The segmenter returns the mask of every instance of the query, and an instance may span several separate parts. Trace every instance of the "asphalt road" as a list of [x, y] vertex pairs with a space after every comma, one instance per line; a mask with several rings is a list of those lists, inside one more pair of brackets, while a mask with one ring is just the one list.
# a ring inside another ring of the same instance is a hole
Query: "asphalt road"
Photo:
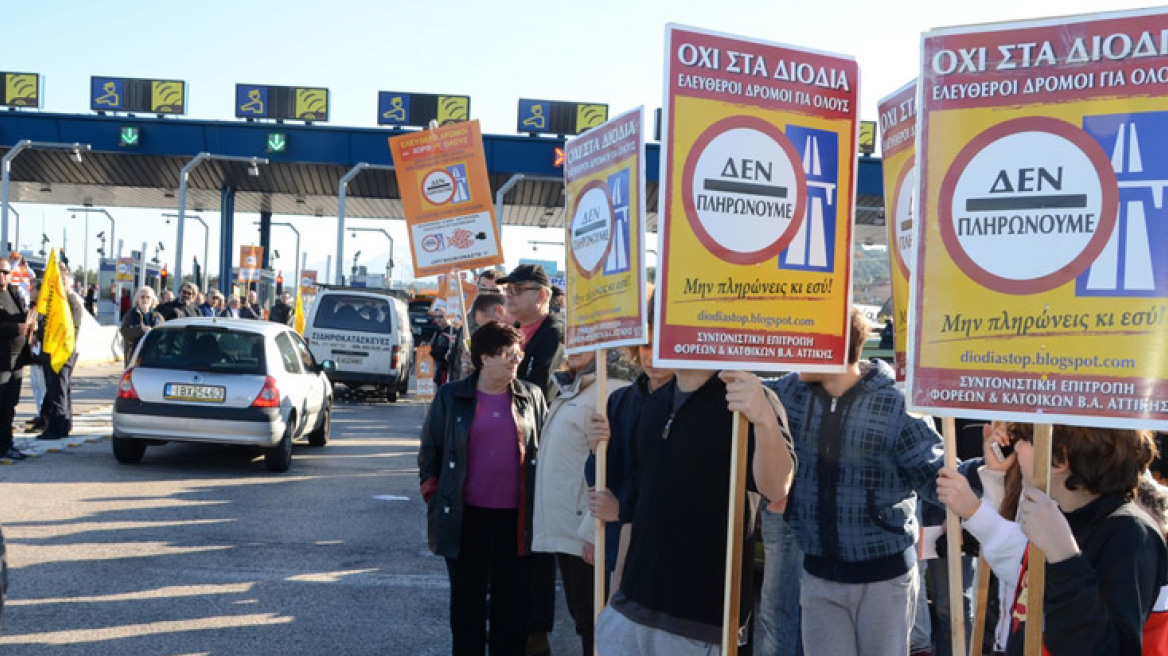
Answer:
[[[338, 403], [330, 444], [322, 449], [297, 444], [291, 470], [284, 475], [267, 473], [259, 456], [246, 450], [200, 445], [150, 447], [141, 465], [119, 465], [113, 458], [108, 437], [108, 407], [120, 367], [84, 371], [77, 381], [78, 436], [64, 445], [19, 439], [39, 456], [0, 468], [0, 518], [10, 550], [10, 592], [0, 632], [0, 652], [6, 656], [61, 655], [449, 654], [445, 564], [426, 549], [424, 509], [417, 492], [416, 453], [424, 406], [408, 400], [396, 404]], [[557, 627], [552, 640], [554, 655], [578, 654], [581, 650], [558, 592]], [[27, 388], [18, 420], [31, 414]]]

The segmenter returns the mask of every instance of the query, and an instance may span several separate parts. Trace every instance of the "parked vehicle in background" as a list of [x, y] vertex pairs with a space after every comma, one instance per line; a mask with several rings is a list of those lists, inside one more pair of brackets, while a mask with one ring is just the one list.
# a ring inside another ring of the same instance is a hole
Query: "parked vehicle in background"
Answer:
[[322, 288], [314, 302], [307, 318], [305, 333], [310, 350], [318, 360], [331, 360], [336, 367], [328, 372], [329, 380], [356, 391], [370, 390], [392, 402], [408, 389], [414, 340], [410, 326], [411, 322], [406, 303], [391, 292], [353, 288]]
[[427, 344], [437, 329], [434, 321], [434, 317], [430, 312], [433, 299], [414, 299], [409, 302], [409, 312], [410, 324], [415, 344]]
[[113, 453], [120, 463], [139, 463], [147, 446], [176, 441], [258, 446], [263, 449], [265, 464], [270, 471], [283, 472], [290, 467], [294, 440], [306, 438], [311, 446], [323, 446], [330, 438], [333, 390], [326, 375], [333, 363], [316, 361], [304, 340], [286, 325], [238, 319], [197, 317], [174, 320], [148, 332], [119, 383], [113, 413]]

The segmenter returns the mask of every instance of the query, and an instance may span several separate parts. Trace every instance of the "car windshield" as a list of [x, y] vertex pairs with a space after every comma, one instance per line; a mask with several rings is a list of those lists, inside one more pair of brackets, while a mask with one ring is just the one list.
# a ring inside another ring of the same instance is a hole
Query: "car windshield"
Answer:
[[140, 354], [139, 367], [191, 370], [246, 374], [265, 374], [264, 339], [262, 334], [243, 332], [235, 332], [213, 327], [188, 327], [179, 329], [161, 329], [150, 332]]
[[432, 300], [417, 300], [409, 302], [409, 312], [412, 314], [427, 314], [432, 304]]
[[385, 298], [340, 294], [330, 294], [318, 299], [319, 306], [316, 312], [315, 328], [386, 334], [391, 332], [392, 324], [389, 300]]

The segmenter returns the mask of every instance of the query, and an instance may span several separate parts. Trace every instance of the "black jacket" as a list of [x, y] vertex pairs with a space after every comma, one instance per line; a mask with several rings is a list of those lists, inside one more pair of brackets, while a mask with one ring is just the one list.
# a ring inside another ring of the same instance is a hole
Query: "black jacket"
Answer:
[[197, 317], [203, 316], [196, 303], [184, 304], [179, 298], [157, 306], [155, 311], [168, 321], [186, 317]]
[[[1044, 644], [1052, 656], [1087, 654], [1103, 654], [1119, 656], [1141, 656], [1143, 627], [1163, 585], [1168, 584], [1168, 555], [1162, 535], [1145, 513], [1132, 503], [1116, 497], [1104, 496], [1065, 516], [1082, 554], [1055, 564], [1047, 564], [1044, 612]], [[1017, 630], [1009, 638], [1006, 654], [1020, 656], [1023, 652], [1023, 630]]]
[[270, 310], [269, 317], [270, 321], [290, 326], [292, 325], [295, 311], [294, 307], [290, 304], [277, 301]]
[[121, 322], [120, 331], [124, 341], [124, 361], [128, 363], [137, 345], [145, 334], [145, 327], [155, 328], [166, 321], [157, 311], [152, 310], [144, 314], [139, 308], [134, 308], [125, 314]]
[[29, 355], [27, 351], [27, 336], [21, 334], [21, 327], [27, 316], [27, 308], [22, 297], [12, 285], [5, 291], [0, 291], [0, 295], [6, 292], [11, 299], [11, 304], [7, 303], [0, 304], [0, 372], [8, 372], [17, 371], [28, 362]]
[[536, 384], [543, 392], [545, 398], [549, 398], [552, 392], [552, 372], [559, 370], [564, 360], [564, 324], [557, 314], [549, 314], [544, 320], [531, 339], [524, 347], [524, 357], [518, 369], [518, 377], [522, 380]]
[[[463, 492], [467, 469], [467, 443], [477, 404], [476, 389], [478, 377], [476, 373], [469, 377], [440, 387], [423, 424], [418, 461], [420, 479], [424, 490], [436, 484], [436, 490], [427, 502], [428, 546], [434, 554], [450, 558], [458, 558], [464, 505]], [[521, 449], [524, 475], [520, 482], [520, 526], [524, 526], [517, 549], [521, 555], [529, 552], [532, 534], [532, 507], [539, 434], [547, 409], [543, 394], [533, 385], [515, 379], [511, 384], [512, 407], [516, 425], [522, 437]]]

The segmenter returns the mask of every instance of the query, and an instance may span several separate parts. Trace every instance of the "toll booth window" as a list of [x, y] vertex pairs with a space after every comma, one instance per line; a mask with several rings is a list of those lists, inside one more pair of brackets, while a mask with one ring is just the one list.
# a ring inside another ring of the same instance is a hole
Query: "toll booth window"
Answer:
[[385, 334], [389, 334], [393, 330], [389, 299], [338, 294], [330, 294], [320, 298], [314, 328]]

